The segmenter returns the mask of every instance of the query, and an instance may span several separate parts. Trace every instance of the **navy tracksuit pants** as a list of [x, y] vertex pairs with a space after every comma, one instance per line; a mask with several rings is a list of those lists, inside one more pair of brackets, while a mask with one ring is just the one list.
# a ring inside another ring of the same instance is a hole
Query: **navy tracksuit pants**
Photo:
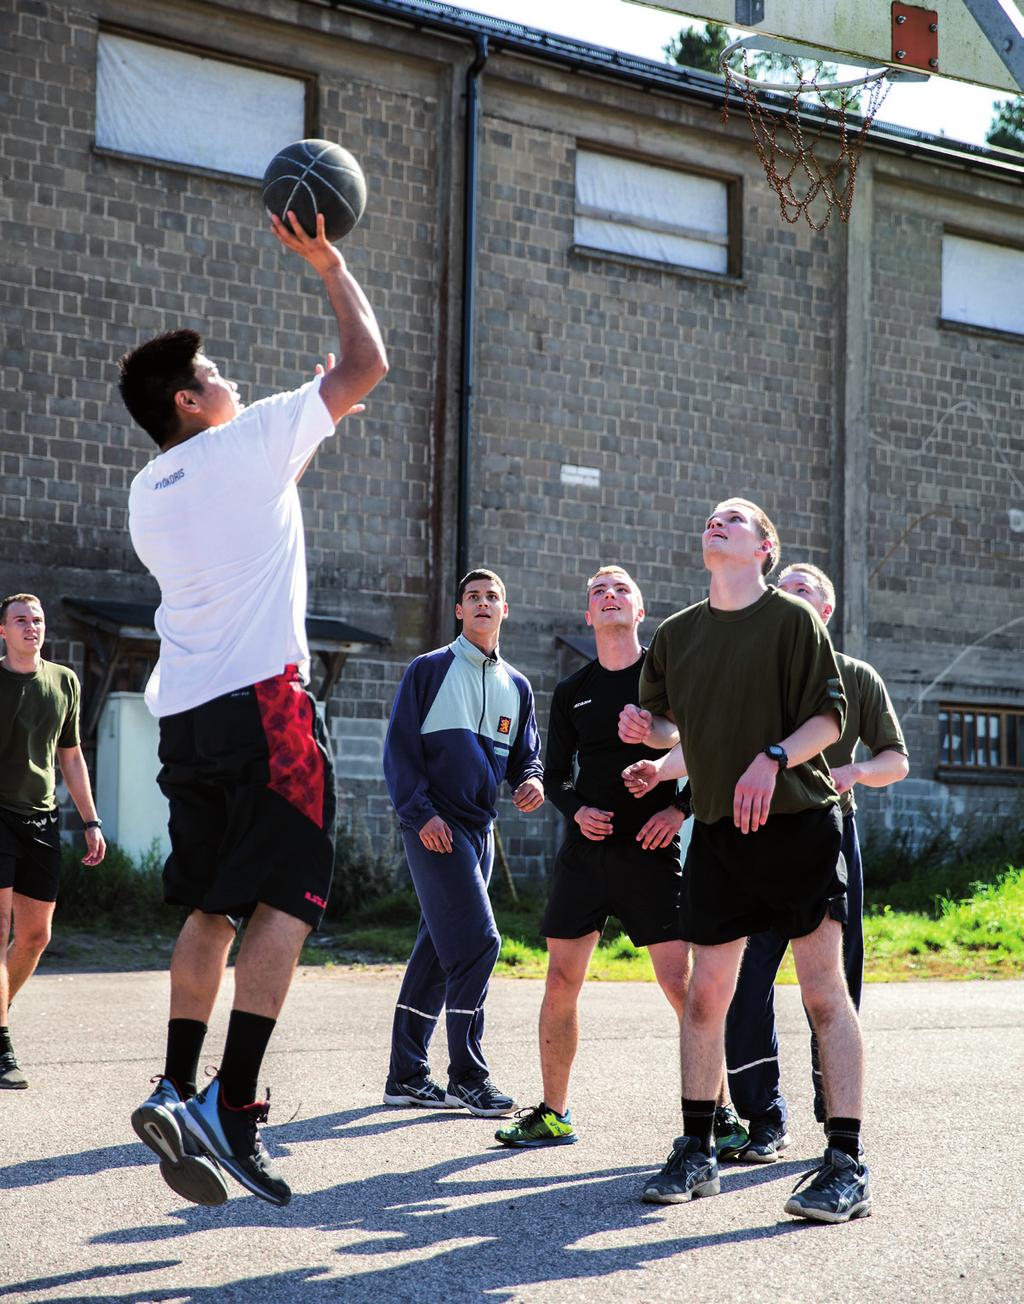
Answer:
[[421, 913], [418, 932], [400, 990], [394, 1018], [389, 1078], [394, 1084], [417, 1079], [429, 1072], [428, 1046], [443, 1009], [446, 1016], [449, 1082], [483, 1081], [489, 1074], [481, 1046], [484, 1023], [483, 1005], [501, 944], [487, 892], [494, 856], [493, 831], [467, 831], [450, 822], [453, 850], [449, 853], [432, 852], [423, 846], [416, 831], [403, 831], [404, 846]]
[[[787, 1118], [787, 1103], [781, 1090], [774, 1003], [774, 982], [789, 942], [771, 929], [750, 937], [744, 953], [737, 986], [727, 1017], [725, 1040], [730, 1097], [741, 1118], [783, 1126]], [[855, 1007], [859, 1009], [863, 980], [864, 954], [863, 927], [863, 872], [854, 813], [843, 817], [842, 852], [846, 862], [848, 877], [847, 901], [848, 915], [843, 937], [844, 965], [848, 990]], [[817, 1043], [812, 1028], [811, 1051], [815, 1117], [820, 1122], [826, 1122], [824, 1098]]]

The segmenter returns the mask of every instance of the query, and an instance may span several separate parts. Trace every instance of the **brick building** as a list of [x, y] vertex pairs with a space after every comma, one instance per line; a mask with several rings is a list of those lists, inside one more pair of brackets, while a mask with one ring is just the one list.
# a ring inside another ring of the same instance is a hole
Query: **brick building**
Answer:
[[[581, 585], [596, 563], [617, 559], [637, 573], [647, 598], [648, 626], [704, 593], [697, 533], [708, 505], [732, 492], [759, 500], [781, 527], [784, 557], [823, 564], [838, 581], [837, 645], [879, 667], [902, 715], [912, 753], [912, 776], [895, 790], [863, 798], [864, 821], [873, 827], [972, 830], [982, 821], [1019, 815], [1024, 767], [1024, 313], [1024, 166], [1019, 159], [894, 130], [875, 131], [861, 163], [851, 221], [816, 232], [781, 221], [738, 106], [721, 122], [721, 82], [437, 6], [386, 0], [230, 0], [220, 3], [17, 0], [5, 12], [2, 232], [4, 321], [0, 587], [38, 591], [49, 611], [49, 654], [83, 674], [93, 738], [105, 692], [138, 692], [154, 652], [148, 622], [157, 593], [133, 555], [126, 531], [127, 486], [153, 450], [119, 407], [114, 360], [141, 339], [173, 325], [194, 325], [247, 399], [296, 385], [334, 343], [320, 284], [281, 254], [260, 208], [257, 160], [304, 134], [340, 140], [360, 158], [368, 179], [368, 211], [344, 250], [382, 320], [393, 369], [365, 415], [322, 448], [303, 483], [312, 611], [328, 620], [320, 647], [343, 806], [351, 825], [385, 850], [395, 839], [378, 763], [387, 715], [401, 669], [413, 655], [452, 637], [452, 584], [462, 559], [505, 575], [512, 613], [502, 651], [533, 680], [542, 726], [555, 679], [580, 663]], [[540, 874], [559, 831], [554, 811], [521, 818], [507, 802], [500, 821], [515, 873]]]

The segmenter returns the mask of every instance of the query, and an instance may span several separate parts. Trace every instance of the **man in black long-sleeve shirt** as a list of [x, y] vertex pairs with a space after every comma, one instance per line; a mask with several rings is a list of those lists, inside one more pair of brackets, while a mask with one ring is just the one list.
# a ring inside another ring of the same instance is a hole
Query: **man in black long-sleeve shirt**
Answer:
[[[678, 938], [678, 907], [680, 876], [678, 831], [685, 817], [683, 805], [655, 788], [649, 796], [634, 800], [620, 778], [625, 765], [660, 754], [644, 746], [622, 743], [618, 736], [618, 713], [635, 698], [645, 653], [637, 634], [644, 612], [641, 592], [628, 573], [617, 565], [600, 568], [588, 582], [586, 621], [595, 632], [597, 658], [555, 686], [549, 722], [545, 768], [545, 794], [569, 821], [566, 836], [557, 856], [552, 892], [539, 930], [548, 940], [549, 964], [540, 1020], [540, 1046], [544, 1101], [495, 1134], [499, 1142], [516, 1147], [568, 1144], [576, 1141], [567, 1101], [569, 1078], [578, 1043], [578, 998], [592, 954], [609, 915], [617, 916], [635, 947], [648, 946], [656, 977], [678, 1017], [682, 1014], [690, 963], [689, 947]], [[729, 1119], [722, 1111], [720, 1135], [742, 1130], [734, 1114]]]

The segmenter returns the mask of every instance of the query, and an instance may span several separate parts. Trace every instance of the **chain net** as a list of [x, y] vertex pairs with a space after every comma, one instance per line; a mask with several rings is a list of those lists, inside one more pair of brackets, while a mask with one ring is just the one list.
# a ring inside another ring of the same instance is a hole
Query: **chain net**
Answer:
[[[847, 89], [818, 84], [821, 67], [818, 63], [810, 76], [805, 76], [799, 59], [790, 59], [797, 78], [785, 113], [764, 107], [757, 82], [751, 76], [748, 52], [743, 50], [743, 79], [735, 76], [727, 61], [723, 66], [727, 88], [721, 117], [728, 122], [731, 94], [735, 87], [745, 107], [756, 149], [770, 186], [779, 198], [781, 217], [793, 225], [803, 216], [812, 230], [823, 231], [836, 211], [843, 222], [848, 221], [854, 193], [858, 164], [872, 123], [892, 86], [887, 76], [866, 77], [863, 83]], [[802, 100], [805, 96], [821, 110], [811, 119], [801, 119]]]

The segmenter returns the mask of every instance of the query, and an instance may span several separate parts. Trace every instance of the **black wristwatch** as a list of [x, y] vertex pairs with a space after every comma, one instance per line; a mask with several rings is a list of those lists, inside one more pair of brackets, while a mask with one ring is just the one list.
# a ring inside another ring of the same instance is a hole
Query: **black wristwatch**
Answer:
[[83, 824], [83, 829], [88, 830], [94, 828], [102, 828], [102, 820], [98, 818], [94, 820], [85, 821]]
[[675, 794], [670, 802], [671, 806], [683, 814], [686, 819], [692, 816], [692, 808], [686, 790]]
[[778, 763], [780, 773], [787, 769], [789, 762], [787, 754], [783, 747], [779, 744], [771, 744], [764, 749], [764, 754]]

